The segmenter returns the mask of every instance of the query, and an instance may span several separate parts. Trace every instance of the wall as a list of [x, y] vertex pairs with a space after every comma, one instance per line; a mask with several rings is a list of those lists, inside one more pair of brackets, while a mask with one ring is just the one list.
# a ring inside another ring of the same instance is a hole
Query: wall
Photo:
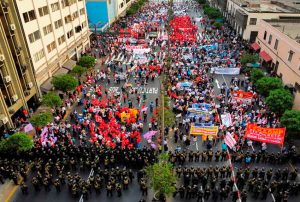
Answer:
[[[282, 80], [285, 85], [292, 84], [290, 85], [295, 86], [296, 81], [299, 85], [300, 83], [300, 44], [269, 24], [268, 22], [262, 20], [259, 24], [259, 32], [257, 38], [257, 42], [261, 47], [261, 51], [263, 50], [267, 52], [272, 58], [274, 63], [279, 62], [278, 70], [277, 71], [277, 75], [282, 75]], [[295, 97], [294, 106], [295, 109], [300, 109], [300, 92], [298, 91], [294, 93]], [[288, 54], [291, 49], [294, 53], [292, 60], [288, 62]], [[279, 41], [277, 50], [274, 49], [276, 38]], [[269, 34], [272, 34], [272, 39], [271, 44], [268, 44]], [[264, 34], [267, 30], [267, 36], [265, 41], [264, 39]]]

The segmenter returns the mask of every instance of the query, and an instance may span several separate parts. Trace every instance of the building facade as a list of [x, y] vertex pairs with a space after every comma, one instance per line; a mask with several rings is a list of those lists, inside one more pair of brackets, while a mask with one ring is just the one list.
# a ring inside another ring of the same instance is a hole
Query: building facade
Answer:
[[242, 38], [251, 42], [254, 42], [256, 37], [258, 33], [259, 26], [258, 25], [261, 20], [266, 19], [300, 19], [300, 9], [298, 4], [294, 6], [285, 2], [289, 0], [268, 1], [268, 0], [264, 1], [260, 0], [227, 0], [226, 11], [224, 14], [224, 16], [232, 27], [233, 27]]
[[51, 87], [51, 77], [57, 74], [66, 73], [71, 70], [81, 53], [85, 51], [89, 46], [89, 35], [88, 22], [86, 10], [85, 0], [11, 0], [15, 6], [19, 21], [22, 26], [22, 30], [21, 30], [25, 37], [33, 65], [36, 79], [41, 91], [48, 91]]
[[275, 20], [261, 20], [259, 24], [259, 30], [255, 45], [259, 49], [260, 47], [260, 55], [261, 59], [265, 66], [269, 67], [271, 71], [275, 72], [282, 80], [284, 84], [288, 87], [293, 89], [295, 99], [294, 102], [294, 108], [300, 110], [300, 37], [299, 32], [300, 24], [300, 20]]
[[12, 1], [2, 1], [0, 4], [0, 89], [0, 132], [12, 127], [14, 127], [14, 120], [22, 113], [24, 109], [34, 108], [39, 98], [38, 88], [34, 73], [34, 67], [32, 62], [30, 53], [28, 50], [27, 43], [22, 34], [22, 25], [18, 19], [16, 8]]

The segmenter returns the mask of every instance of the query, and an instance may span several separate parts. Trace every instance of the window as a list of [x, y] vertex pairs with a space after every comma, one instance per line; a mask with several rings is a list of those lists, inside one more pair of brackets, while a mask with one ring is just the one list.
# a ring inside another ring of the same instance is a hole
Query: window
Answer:
[[42, 7], [38, 9], [39, 11], [40, 18], [41, 17], [45, 15], [49, 14], [49, 11], [47, 6], [43, 6], [45, 7]]
[[43, 58], [45, 56], [44, 53], [43, 49], [41, 49], [41, 50], [35, 53], [33, 57], [34, 57], [34, 61], [37, 62]]
[[278, 40], [278, 39], [275, 40], [274, 49], [277, 50], [279, 41]]
[[72, 16], [72, 20], [76, 19], [77, 17], [78, 19], [78, 15], [79, 16], [77, 11], [73, 13]]
[[85, 13], [85, 9], [83, 8], [81, 9], [80, 10], [80, 15], [84, 15]]
[[43, 31], [45, 36], [53, 31], [52, 26], [50, 23], [49, 25], [48, 25], [44, 27], [43, 26]]
[[257, 18], [250, 18], [250, 23], [248, 24], [252, 25], [256, 25], [257, 21]]
[[272, 35], [270, 33], [269, 37], [268, 44], [271, 44], [272, 40]]
[[82, 28], [86, 27], [87, 26], [87, 22], [85, 20], [82, 24]]
[[56, 29], [60, 28], [60, 26], [61, 28], [63, 24], [61, 19], [59, 20], [58, 20], [54, 22], [55, 28]]
[[291, 62], [293, 57], [294, 53], [291, 49], [289, 52], [288, 59], [288, 61]]
[[30, 43], [32, 43], [41, 38], [40, 35], [40, 31], [38, 30], [34, 32], [28, 35], [28, 36]]
[[52, 42], [49, 44], [47, 46], [48, 53], [49, 53], [55, 49], [56, 48], [56, 44], [54, 40], [53, 42]]
[[72, 16], [70, 15], [66, 16], [65, 17], [65, 22], [66, 24], [71, 22], [72, 20]]
[[76, 3], [76, 0], [63, 0], [61, 1], [62, 7], [63, 8], [67, 7], [65, 6], [70, 6]]
[[267, 34], [266, 30], [264, 33], [264, 38], [263, 36], [264, 40], [266, 40]]
[[33, 10], [23, 13], [23, 16], [25, 23], [29, 22], [36, 19], [36, 16], [34, 10]]
[[59, 3], [57, 2], [52, 4], [51, 3], [51, 8], [52, 12], [54, 12], [58, 10], [59, 10]]
[[60, 45], [65, 42], [65, 35], [62, 35], [62, 36], [58, 38], [58, 44]]
[[81, 32], [82, 28], [79, 24], [78, 26], [75, 27], [75, 33], [77, 33]]
[[123, 8], [124, 4], [123, 1], [120, 5], [120, 8]]
[[69, 40], [74, 34], [73, 30], [69, 30], [71, 31], [67, 32], [67, 36]]
[[130, 0], [126, 0], [126, 4], [130, 2]]

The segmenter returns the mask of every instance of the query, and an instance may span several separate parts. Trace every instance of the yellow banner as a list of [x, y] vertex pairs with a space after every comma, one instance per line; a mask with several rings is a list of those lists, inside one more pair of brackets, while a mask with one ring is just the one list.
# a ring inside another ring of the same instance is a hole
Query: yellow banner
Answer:
[[213, 136], [217, 136], [218, 130], [218, 126], [204, 127], [196, 127], [195, 125], [191, 125], [190, 134], [193, 135], [198, 135]]

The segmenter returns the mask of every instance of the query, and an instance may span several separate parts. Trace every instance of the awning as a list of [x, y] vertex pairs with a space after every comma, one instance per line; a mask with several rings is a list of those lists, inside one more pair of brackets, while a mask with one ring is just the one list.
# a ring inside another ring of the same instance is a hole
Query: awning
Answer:
[[[41, 91], [46, 93], [52, 90], [53, 88], [53, 86], [51, 82], [52, 81], [52, 77], [48, 78], [42, 85], [41, 83], [40, 89]], [[52, 75], [55, 76], [68, 73], [69, 71], [69, 70], [62, 68], [59, 69]]]
[[272, 61], [272, 59], [270, 55], [266, 52], [265, 51], [261, 51], [260, 53], [260, 57], [266, 62], [268, 62]]
[[74, 67], [76, 65], [76, 61], [75, 61], [71, 59], [69, 59], [69, 60], [65, 62], [62, 66], [64, 68], [71, 71]]
[[52, 90], [53, 86], [51, 82], [52, 81], [52, 77], [48, 78], [40, 87], [40, 90], [45, 93], [47, 93], [47, 92]]
[[258, 43], [255, 42], [251, 44], [251, 48], [255, 50], [256, 51], [260, 49], [260, 47]]

